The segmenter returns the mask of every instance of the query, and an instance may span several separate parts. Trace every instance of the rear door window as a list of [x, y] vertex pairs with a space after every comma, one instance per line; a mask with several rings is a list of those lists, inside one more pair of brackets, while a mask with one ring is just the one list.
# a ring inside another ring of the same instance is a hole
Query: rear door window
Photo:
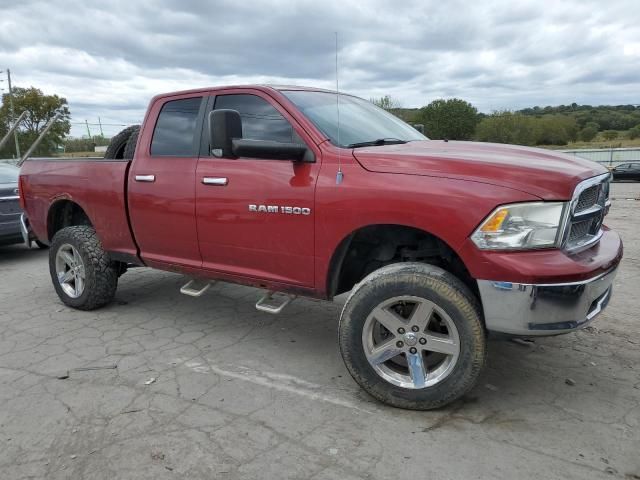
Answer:
[[202, 101], [202, 96], [170, 101], [165, 103], [160, 112], [155, 128], [151, 145], [151, 156], [195, 156], [194, 140]]

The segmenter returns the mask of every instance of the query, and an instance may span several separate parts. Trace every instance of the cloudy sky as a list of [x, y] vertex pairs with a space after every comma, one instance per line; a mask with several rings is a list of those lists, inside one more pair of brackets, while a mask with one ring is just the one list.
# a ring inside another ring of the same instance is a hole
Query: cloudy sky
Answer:
[[[458, 97], [469, 101], [482, 111], [562, 103], [615, 104], [640, 103], [640, 9], [637, 0], [569, 0], [453, 1], [301, 0], [297, 1], [135, 0], [68, 1], [0, 0], [0, 69], [10, 68], [15, 86], [36, 86], [48, 93], [56, 93], [68, 99], [74, 123], [85, 121], [124, 124], [141, 122], [149, 98], [160, 92], [214, 85], [256, 83], [298, 84], [331, 88], [335, 85], [334, 32], [339, 31], [340, 89], [367, 98], [390, 94], [406, 107], [422, 106], [436, 98]], [[87, 133], [84, 127], [75, 123], [72, 133], [77, 136]], [[105, 126], [105, 134], [116, 133], [120, 126]]]

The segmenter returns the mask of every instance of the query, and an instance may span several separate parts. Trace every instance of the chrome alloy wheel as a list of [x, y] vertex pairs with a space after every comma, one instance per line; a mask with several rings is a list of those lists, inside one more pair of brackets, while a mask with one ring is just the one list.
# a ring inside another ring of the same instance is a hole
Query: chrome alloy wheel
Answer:
[[458, 331], [453, 321], [445, 311], [434, 303], [426, 299], [413, 296], [399, 296], [386, 300], [373, 309], [365, 321], [362, 338], [366, 358], [379, 376], [397, 386], [409, 389], [420, 389], [436, 385], [448, 376], [456, 365], [460, 352], [460, 341]]
[[82, 258], [76, 248], [69, 244], [62, 244], [56, 253], [55, 266], [58, 281], [66, 295], [72, 298], [77, 298], [81, 296], [84, 290], [85, 284], [85, 268]]

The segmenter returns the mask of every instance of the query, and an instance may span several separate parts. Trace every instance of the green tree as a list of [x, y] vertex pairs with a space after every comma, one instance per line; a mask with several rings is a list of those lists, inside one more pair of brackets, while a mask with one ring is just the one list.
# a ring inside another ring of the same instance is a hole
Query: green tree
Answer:
[[425, 132], [427, 136], [436, 139], [468, 140], [472, 138], [477, 124], [479, 120], [477, 109], [467, 102], [460, 99], [455, 98], [450, 100], [438, 99], [433, 101], [428, 105], [421, 109], [420, 120], [425, 126]]
[[606, 140], [613, 140], [617, 138], [618, 136], [618, 132], [614, 130], [604, 130], [606, 131], [602, 132], [603, 138]]
[[577, 139], [578, 131], [576, 120], [572, 117], [560, 114], [554, 115], [545, 115], [536, 119], [534, 126], [535, 143], [538, 145], [565, 145], [570, 141], [574, 141]]
[[509, 111], [499, 111], [485, 117], [481, 120], [477, 127], [475, 137], [479, 141], [499, 143], [503, 143], [523, 145], [535, 145], [534, 126], [537, 119], [535, 117], [527, 116]]
[[582, 141], [586, 142], [589, 142], [593, 140], [596, 136], [598, 132], [597, 129], [592, 126], [586, 126], [586, 127], [579, 131], [579, 137]]
[[631, 139], [635, 139], [640, 138], [640, 124], [639, 124], [634, 127], [628, 130], [628, 138]]
[[401, 103], [396, 99], [388, 95], [378, 98], [370, 98], [370, 102], [381, 108], [382, 108], [388, 111], [392, 111], [401, 108]]
[[[70, 130], [70, 114], [66, 99], [55, 95], [45, 95], [41, 90], [34, 87], [26, 88], [13, 88], [13, 98], [15, 113], [17, 117], [21, 112], [26, 111], [27, 115], [18, 128], [18, 136], [21, 146], [25, 150], [31, 145], [42, 131], [48, 122], [55, 114], [60, 113], [61, 117], [53, 126], [34, 153], [41, 155], [49, 154], [55, 151], [57, 146], [62, 144], [64, 139]], [[0, 108], [0, 130], [8, 128], [10, 115], [8, 94], [6, 92], [2, 97], [2, 104]], [[15, 155], [15, 145], [9, 141], [0, 155], [10, 157]]]

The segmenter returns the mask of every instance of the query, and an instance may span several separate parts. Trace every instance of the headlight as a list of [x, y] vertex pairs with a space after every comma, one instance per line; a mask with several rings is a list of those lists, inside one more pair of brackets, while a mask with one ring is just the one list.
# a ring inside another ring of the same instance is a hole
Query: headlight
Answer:
[[561, 226], [566, 203], [562, 202], [532, 202], [507, 205], [498, 208], [488, 216], [473, 234], [470, 239], [481, 249], [498, 250], [511, 249], [531, 249], [553, 247], [559, 244], [561, 233]]

